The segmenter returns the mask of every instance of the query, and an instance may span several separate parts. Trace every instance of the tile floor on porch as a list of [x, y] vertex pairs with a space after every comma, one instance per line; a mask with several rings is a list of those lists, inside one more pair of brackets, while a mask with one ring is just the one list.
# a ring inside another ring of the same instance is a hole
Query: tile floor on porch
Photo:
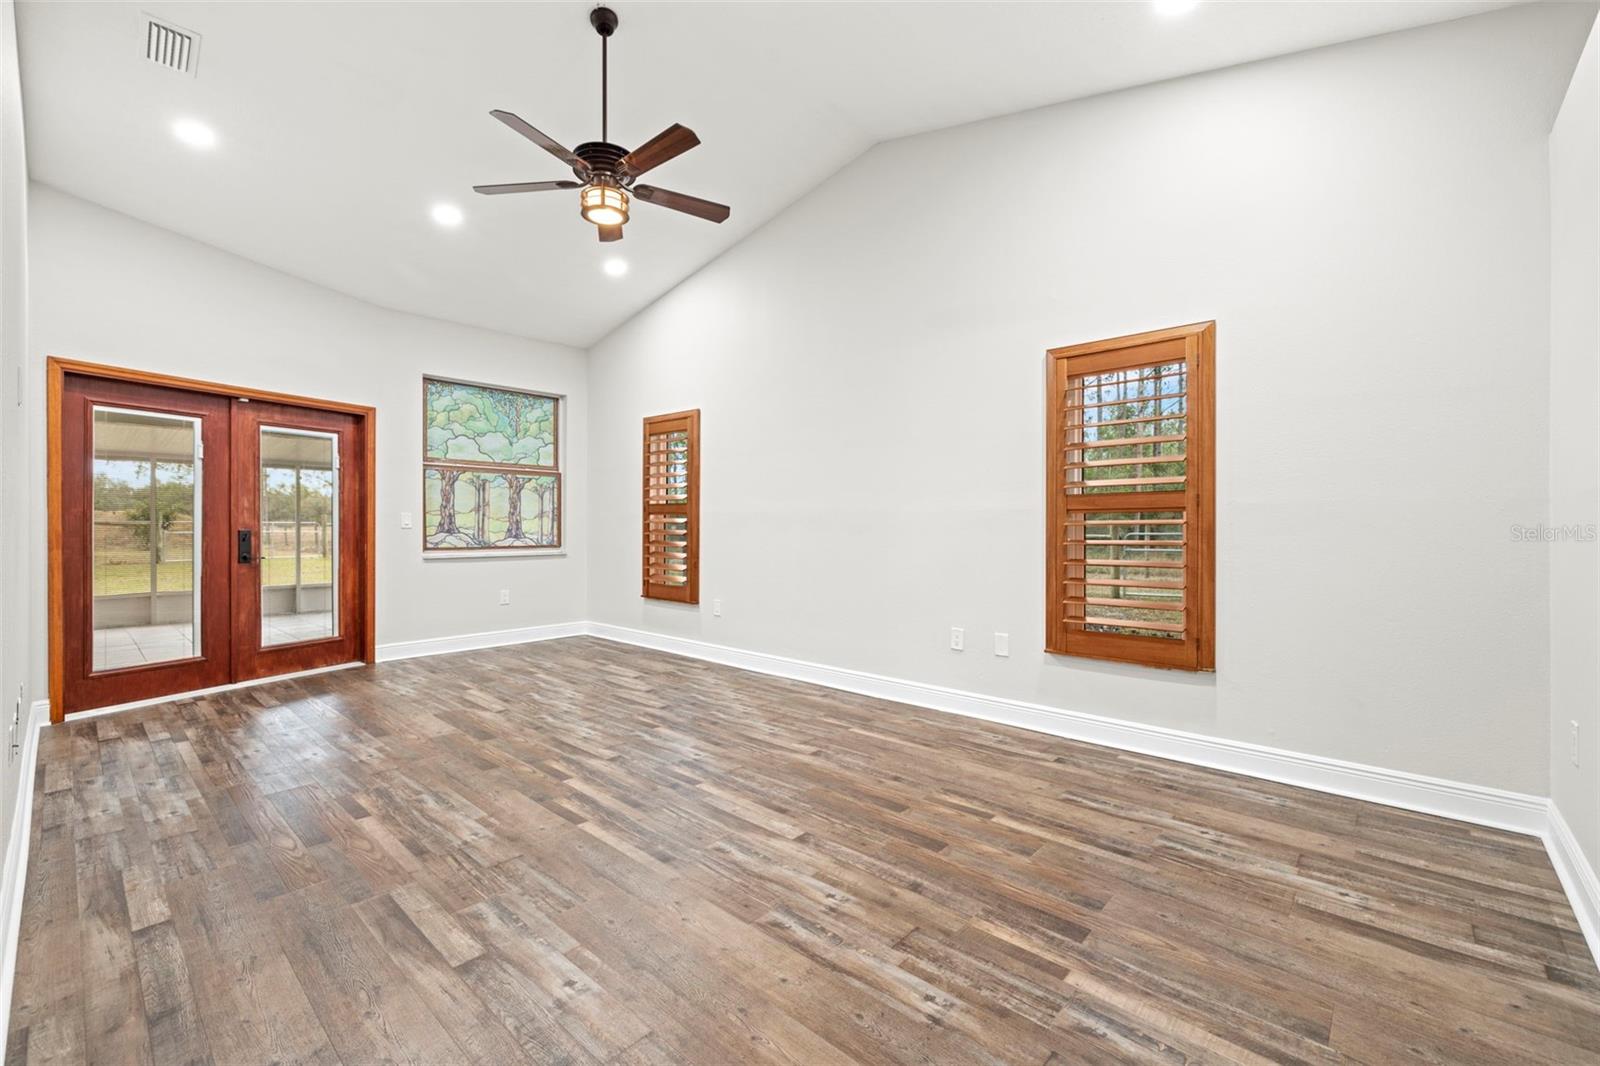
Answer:
[[[95, 630], [95, 669], [117, 669], [186, 658], [195, 654], [192, 623], [107, 628]], [[326, 637], [333, 634], [331, 612], [323, 611], [267, 616], [263, 624], [263, 643], [270, 645], [284, 644]]]

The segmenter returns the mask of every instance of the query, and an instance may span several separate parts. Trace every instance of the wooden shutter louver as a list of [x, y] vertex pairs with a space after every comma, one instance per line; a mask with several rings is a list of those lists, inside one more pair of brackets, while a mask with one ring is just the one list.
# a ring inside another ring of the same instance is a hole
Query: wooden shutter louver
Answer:
[[643, 597], [698, 604], [699, 442], [699, 410], [650, 417], [644, 420], [643, 458]]
[[1047, 651], [1189, 670], [1214, 668], [1213, 581], [1213, 405], [1214, 322], [1051, 350], [1048, 508]]

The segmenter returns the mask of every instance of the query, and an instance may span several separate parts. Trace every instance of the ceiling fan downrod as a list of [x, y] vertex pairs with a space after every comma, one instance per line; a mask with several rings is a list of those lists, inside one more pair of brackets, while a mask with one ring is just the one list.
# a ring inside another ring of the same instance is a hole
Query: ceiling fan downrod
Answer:
[[608, 44], [610, 36], [615, 32], [619, 24], [618, 16], [611, 8], [600, 6], [593, 9], [590, 14], [590, 22], [602, 39], [602, 142], [608, 141]]

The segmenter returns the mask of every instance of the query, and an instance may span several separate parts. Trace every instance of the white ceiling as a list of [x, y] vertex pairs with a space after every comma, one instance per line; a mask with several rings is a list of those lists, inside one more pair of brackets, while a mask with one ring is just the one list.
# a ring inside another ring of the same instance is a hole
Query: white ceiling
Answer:
[[[1161, 17], [1149, 3], [614, 3], [622, 22], [611, 48], [611, 139], [631, 148], [675, 120], [696, 130], [702, 146], [651, 173], [650, 183], [732, 204], [732, 219], [720, 226], [638, 203], [621, 245], [600, 246], [570, 191], [480, 198], [471, 184], [571, 177], [558, 162], [487, 116], [491, 107], [512, 110], [569, 147], [599, 135], [599, 41], [587, 23], [588, 3], [150, 3], [18, 3], [18, 18], [30, 171], [39, 181], [298, 276], [387, 307], [579, 346], [591, 344], [876, 142], [1060, 101], [1505, 6], [1494, 2], [1207, 2], [1180, 18]], [[143, 10], [201, 34], [198, 77], [185, 77], [144, 60]], [[221, 136], [217, 149], [200, 153], [176, 143], [169, 126], [180, 115], [203, 119]], [[466, 224], [446, 231], [430, 221], [429, 207], [442, 199], [466, 210]], [[599, 262], [619, 252], [632, 266], [621, 280], [602, 276]]]

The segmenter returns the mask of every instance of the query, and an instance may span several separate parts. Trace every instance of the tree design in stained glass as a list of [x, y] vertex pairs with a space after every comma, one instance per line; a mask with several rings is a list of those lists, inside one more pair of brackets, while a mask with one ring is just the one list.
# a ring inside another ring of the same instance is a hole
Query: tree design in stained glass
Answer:
[[426, 395], [426, 461], [484, 463], [551, 468], [556, 467], [556, 398], [512, 390], [429, 379], [425, 381]]
[[559, 547], [561, 542], [560, 501], [561, 487], [558, 453], [558, 398], [541, 394], [425, 378], [424, 523], [425, 548], [432, 550]]
[[425, 469], [424, 510], [429, 548], [553, 547], [559, 545], [559, 482], [555, 475], [498, 474], [488, 471], [429, 467]]

